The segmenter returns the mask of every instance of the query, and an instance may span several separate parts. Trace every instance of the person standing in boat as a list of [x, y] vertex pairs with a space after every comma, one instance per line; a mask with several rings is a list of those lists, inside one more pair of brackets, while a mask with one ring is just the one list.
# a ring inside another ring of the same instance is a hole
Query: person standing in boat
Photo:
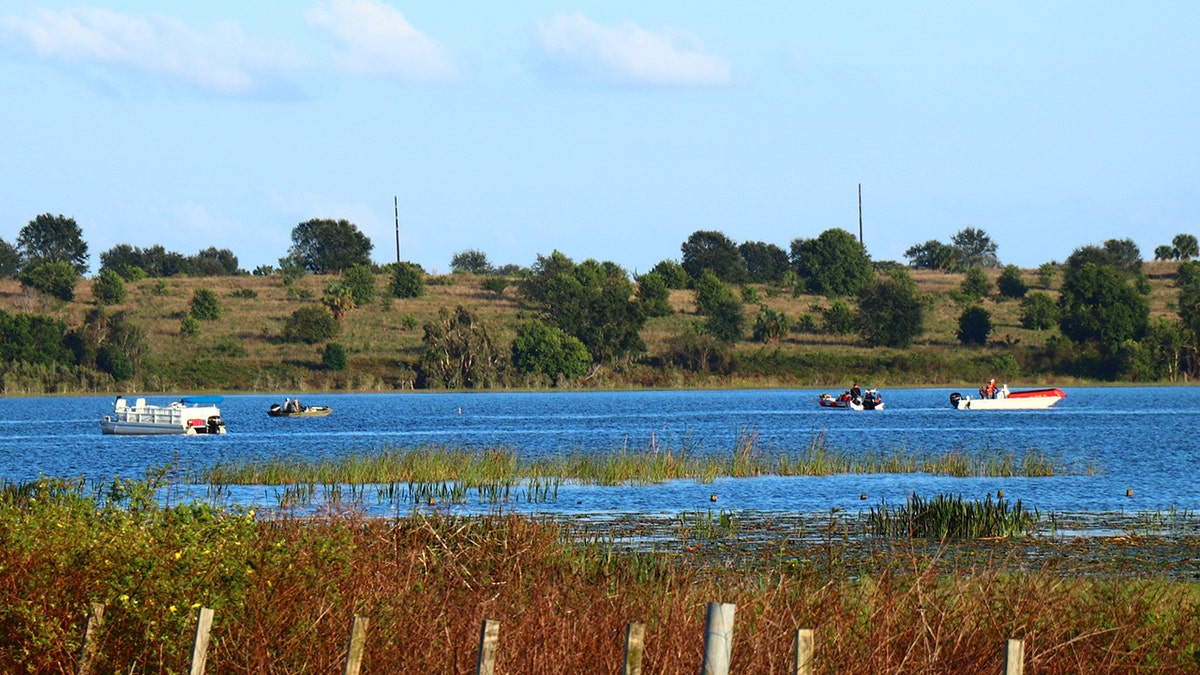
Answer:
[[283, 412], [291, 412], [292, 408], [292, 405], [290, 397], [285, 398], [285, 402], [282, 408]]
[[996, 398], [996, 386], [995, 379], [991, 378], [984, 386], [980, 388], [980, 393], [983, 398], [992, 399]]
[[861, 390], [857, 384], [855, 381], [849, 391], [850, 396], [851, 400], [857, 402], [861, 400], [862, 396]]

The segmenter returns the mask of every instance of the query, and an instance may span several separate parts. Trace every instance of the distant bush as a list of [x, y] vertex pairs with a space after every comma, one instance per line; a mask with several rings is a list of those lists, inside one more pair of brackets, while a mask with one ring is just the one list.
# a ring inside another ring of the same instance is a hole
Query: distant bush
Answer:
[[854, 332], [857, 326], [856, 317], [854, 311], [848, 302], [840, 298], [832, 301], [829, 307], [820, 309], [824, 331], [835, 334], [848, 334]]
[[376, 296], [376, 280], [374, 272], [369, 265], [358, 264], [350, 267], [342, 273], [341, 282], [350, 293], [356, 305], [363, 306], [373, 301]]
[[322, 355], [322, 368], [329, 371], [344, 371], [347, 367], [347, 358], [345, 348], [339, 343], [332, 342], [325, 345]]
[[234, 290], [230, 293], [230, 297], [242, 299], [254, 299], [258, 297], [257, 291], [249, 288], [243, 288]]
[[1024, 281], [1022, 277], [1021, 270], [1015, 265], [1006, 265], [996, 282], [999, 293], [1002, 297], [1011, 298], [1019, 298], [1024, 297], [1028, 290], [1028, 286]]
[[965, 345], [985, 345], [992, 328], [990, 313], [979, 306], [972, 306], [963, 311], [959, 318], [957, 336], [960, 342]]
[[127, 293], [125, 284], [120, 275], [108, 268], [100, 271], [96, 280], [93, 285], [93, 293], [98, 303], [104, 305], [110, 305], [119, 304], [125, 300]]
[[38, 265], [21, 273], [18, 278], [22, 284], [64, 301], [71, 301], [74, 297], [74, 291], [79, 275], [69, 263], [61, 262], [50, 262]]
[[282, 337], [285, 342], [301, 342], [310, 344], [326, 341], [336, 336], [339, 330], [340, 326], [331, 313], [323, 306], [307, 306], [296, 310], [285, 320]]
[[1059, 313], [1058, 306], [1048, 293], [1041, 291], [1036, 291], [1026, 295], [1021, 301], [1020, 314], [1021, 325], [1025, 328], [1033, 330], [1045, 330], [1057, 326], [1059, 319]]
[[424, 295], [425, 276], [418, 266], [405, 262], [399, 262], [392, 265], [391, 279], [389, 288], [393, 296], [397, 298], [415, 298]]
[[190, 304], [190, 315], [198, 320], [205, 321], [214, 321], [220, 319], [222, 314], [222, 310], [220, 302], [215, 292], [210, 289], [200, 288], [194, 291]]
[[180, 334], [187, 337], [195, 337], [199, 335], [201, 330], [201, 324], [197, 319], [189, 315], [182, 319], [180, 326]]

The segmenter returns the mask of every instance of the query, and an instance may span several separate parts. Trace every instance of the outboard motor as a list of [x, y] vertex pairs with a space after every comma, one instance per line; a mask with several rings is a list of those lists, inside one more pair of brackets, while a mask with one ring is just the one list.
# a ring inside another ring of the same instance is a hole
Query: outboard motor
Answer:
[[950, 402], [952, 407], [957, 409], [962, 398], [959, 392], [955, 392], [950, 394]]

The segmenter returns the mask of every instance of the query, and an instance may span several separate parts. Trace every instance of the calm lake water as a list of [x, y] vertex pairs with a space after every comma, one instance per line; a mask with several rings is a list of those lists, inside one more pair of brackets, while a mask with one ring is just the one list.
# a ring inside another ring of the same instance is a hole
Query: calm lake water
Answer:
[[[732, 453], [741, 435], [756, 434], [759, 446], [774, 454], [801, 453], [818, 438], [828, 447], [844, 452], [904, 450], [915, 455], [1003, 450], [1019, 454], [1033, 449], [1059, 459], [1072, 474], [1043, 478], [948, 478], [921, 474], [725, 479], [707, 485], [684, 480], [651, 487], [562, 487], [555, 503], [514, 503], [504, 508], [537, 512], [622, 513], [669, 513], [711, 508], [817, 512], [837, 508], [861, 510], [882, 500], [901, 504], [907, 495], [957, 494], [979, 500], [1001, 488], [1007, 497], [1046, 512], [1133, 512], [1200, 509], [1197, 471], [1200, 461], [1200, 389], [1185, 387], [1066, 388], [1068, 397], [1048, 411], [956, 411], [949, 406], [950, 389], [885, 389], [886, 410], [861, 412], [820, 409], [817, 390], [330, 394], [302, 397], [307, 405], [331, 405], [335, 411], [327, 418], [283, 419], [267, 417], [266, 410], [285, 395], [226, 395], [221, 407], [229, 434], [210, 437], [102, 436], [98, 421], [112, 410], [113, 397], [0, 398], [0, 477], [12, 481], [29, 481], [41, 475], [90, 478], [141, 477], [148, 468], [173, 461], [192, 468], [220, 461], [293, 455], [314, 458], [395, 446], [443, 445], [470, 448], [508, 447], [528, 457], [572, 451], [642, 450], [650, 446], [722, 456]], [[263, 488], [245, 488], [235, 499], [273, 507], [275, 497]], [[167, 403], [174, 397], [146, 396], [150, 403]]]

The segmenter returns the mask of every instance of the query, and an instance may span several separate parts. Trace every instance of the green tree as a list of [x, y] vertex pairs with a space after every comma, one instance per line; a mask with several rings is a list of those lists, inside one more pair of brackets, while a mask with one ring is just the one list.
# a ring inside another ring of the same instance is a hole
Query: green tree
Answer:
[[340, 321], [351, 310], [357, 306], [350, 288], [339, 280], [325, 287], [321, 303], [328, 308], [335, 320]]
[[298, 265], [315, 274], [338, 273], [356, 264], [370, 265], [370, 256], [373, 246], [369, 238], [362, 234], [355, 225], [346, 220], [313, 219], [296, 225], [291, 234], [292, 243], [288, 257]]
[[659, 262], [649, 272], [658, 274], [662, 277], [668, 289], [673, 290], [681, 290], [686, 289], [690, 285], [691, 279], [686, 271], [681, 264], [676, 261], [667, 259]]
[[1058, 270], [1058, 266], [1052, 262], [1045, 262], [1038, 266], [1037, 274], [1040, 287], [1044, 289], [1050, 289]]
[[70, 364], [73, 360], [72, 355], [65, 345], [66, 325], [62, 322], [47, 316], [28, 314], [10, 314], [0, 309], [0, 364], [26, 363], [36, 365]]
[[1022, 298], [1028, 291], [1028, 286], [1023, 279], [1021, 269], [1015, 265], [1010, 264], [1005, 266], [997, 280], [996, 285], [1001, 296], [1007, 298]]
[[827, 230], [814, 239], [796, 239], [791, 242], [791, 260], [793, 267], [810, 292], [832, 297], [854, 294], [873, 279], [874, 271], [869, 257], [861, 243], [850, 233], [842, 229], [835, 228]]
[[1147, 382], [1165, 380], [1175, 381], [1181, 374], [1181, 357], [1185, 343], [1185, 331], [1180, 324], [1162, 317], [1156, 317], [1150, 321], [1145, 335], [1140, 341], [1126, 340], [1118, 350], [1118, 374], [1129, 381]]
[[696, 231], [681, 245], [682, 257], [682, 266], [692, 280], [698, 279], [705, 270], [710, 270], [722, 281], [728, 283], [740, 283], [745, 280], [746, 271], [744, 262], [737, 246], [725, 235], [718, 231]]
[[228, 249], [219, 249], [215, 247], [209, 247], [185, 259], [183, 263], [183, 270], [189, 275], [198, 277], [221, 276], [235, 276], [241, 274], [238, 264], [238, 258]]
[[682, 333], [668, 338], [666, 344], [665, 360], [672, 365], [689, 371], [703, 373], [728, 374], [732, 372], [734, 367], [734, 360], [731, 346], [710, 334], [700, 332], [693, 326], [689, 325]]
[[649, 317], [661, 317], [673, 314], [674, 310], [669, 301], [670, 297], [670, 292], [663, 277], [659, 273], [650, 272], [638, 278], [637, 282], [637, 298], [645, 315]]
[[376, 286], [376, 277], [371, 265], [351, 265], [342, 273], [341, 282], [348, 290], [356, 305], [361, 306], [371, 303], [375, 298], [377, 293]]
[[469, 273], [479, 275], [486, 275], [494, 273], [494, 269], [484, 252], [474, 249], [468, 249], [453, 254], [450, 264], [452, 272], [463, 273]]
[[120, 275], [108, 268], [100, 271], [93, 285], [93, 293], [98, 303], [104, 305], [113, 305], [123, 303], [127, 293], [125, 284]]
[[858, 321], [860, 334], [869, 344], [893, 347], [908, 347], [924, 330], [925, 302], [914, 281], [902, 268], [877, 279], [860, 290], [858, 296]]
[[908, 259], [911, 266], [917, 269], [924, 269], [941, 271], [945, 272], [957, 270], [959, 266], [958, 253], [953, 247], [937, 240], [930, 240], [922, 244], [916, 244], [905, 251], [904, 257]]
[[20, 270], [21, 264], [21, 255], [17, 248], [0, 237], [0, 279], [7, 279], [16, 278]]
[[1035, 291], [1026, 295], [1021, 301], [1019, 319], [1022, 326], [1027, 329], [1036, 330], [1044, 330], [1054, 327], [1059, 322], [1059, 315], [1058, 308], [1053, 299], [1049, 294], [1043, 291]]
[[856, 329], [858, 321], [854, 311], [850, 304], [844, 299], [839, 298], [831, 301], [829, 306], [820, 310], [823, 330], [832, 334], [849, 334]]
[[633, 285], [624, 269], [612, 262], [599, 262], [589, 259], [577, 265], [568, 257], [555, 250], [549, 257], [540, 256], [532, 267], [530, 276], [521, 283], [520, 294], [540, 311], [541, 318], [580, 340], [588, 349], [595, 364], [627, 359], [646, 350], [639, 333], [647, 318], [641, 305], [635, 298]]
[[988, 337], [992, 330], [991, 315], [983, 307], [976, 305], [964, 310], [958, 320], [958, 328], [956, 336], [963, 345], [974, 345], [981, 346], [986, 345]]
[[992, 291], [992, 284], [981, 267], [975, 266], [967, 268], [964, 278], [960, 285], [959, 290], [963, 297], [971, 301], [977, 301], [987, 296]]
[[997, 246], [984, 230], [969, 227], [961, 230], [951, 237], [951, 245], [957, 255], [958, 263], [961, 268], [968, 268], [976, 266], [988, 268], [998, 266]]
[[591, 357], [586, 347], [581, 341], [558, 328], [535, 318], [520, 325], [511, 347], [513, 368], [520, 374], [543, 374], [553, 379], [560, 377], [577, 378], [587, 374], [592, 364]]
[[1126, 340], [1138, 340], [1145, 334], [1149, 318], [1149, 306], [1146, 300], [1118, 269], [1111, 266], [1087, 262], [1076, 268], [1070, 268], [1065, 276], [1059, 299], [1060, 331], [1075, 343], [1094, 343], [1111, 353]]
[[47, 262], [24, 268], [18, 278], [23, 285], [64, 301], [71, 301], [74, 297], [74, 290], [80, 276], [74, 267], [65, 262]]
[[767, 344], [776, 344], [786, 336], [790, 330], [791, 324], [789, 317], [783, 312], [774, 310], [762, 304], [755, 319], [753, 334], [755, 340]]
[[391, 274], [389, 289], [394, 298], [415, 298], [423, 296], [425, 292], [425, 283], [424, 274], [420, 267], [414, 264], [406, 262], [397, 262], [390, 266]]
[[434, 389], [483, 388], [498, 386], [504, 383], [506, 363], [503, 352], [489, 327], [476, 319], [467, 309], [460, 306], [452, 312], [445, 308], [440, 308], [438, 318], [424, 326], [423, 352], [418, 368], [418, 386]]
[[1159, 245], [1154, 250], [1154, 257], [1155, 261], [1167, 261], [1176, 259], [1176, 249], [1168, 245]]
[[190, 307], [189, 314], [198, 320], [203, 321], [209, 321], [220, 320], [222, 313], [222, 308], [218, 297], [216, 293], [210, 289], [204, 288], [198, 288], [194, 292], [190, 302]]
[[734, 343], [741, 339], [744, 330], [745, 316], [742, 303], [730, 293], [728, 297], [719, 300], [712, 305], [705, 321], [704, 328], [705, 332], [728, 344]]
[[696, 313], [703, 316], [709, 316], [713, 314], [717, 306], [721, 303], [735, 300], [733, 292], [729, 287], [722, 283], [715, 273], [706, 269], [701, 274], [694, 283], [695, 295]]
[[296, 310], [285, 320], [283, 329], [282, 338], [284, 342], [300, 342], [311, 344], [328, 341], [337, 335], [340, 330], [340, 325], [324, 305], [309, 305]]
[[1172, 239], [1173, 255], [1175, 259], [1187, 261], [1200, 255], [1200, 244], [1195, 236], [1190, 234], [1182, 233], [1177, 235]]
[[335, 342], [331, 342], [326, 344], [322, 352], [322, 369], [329, 371], [343, 371], [347, 368], [348, 362], [345, 348], [342, 344]]
[[75, 271], [76, 277], [82, 276], [88, 269], [88, 247], [82, 236], [82, 231], [74, 219], [60, 215], [56, 216], [46, 213], [38, 216], [21, 229], [16, 242], [23, 258], [23, 268], [28, 269], [48, 263], [65, 263]]
[[746, 280], [753, 283], [782, 284], [784, 275], [789, 269], [790, 263], [787, 253], [777, 245], [763, 242], [744, 242], [738, 246], [738, 250], [744, 262], [746, 274]]

